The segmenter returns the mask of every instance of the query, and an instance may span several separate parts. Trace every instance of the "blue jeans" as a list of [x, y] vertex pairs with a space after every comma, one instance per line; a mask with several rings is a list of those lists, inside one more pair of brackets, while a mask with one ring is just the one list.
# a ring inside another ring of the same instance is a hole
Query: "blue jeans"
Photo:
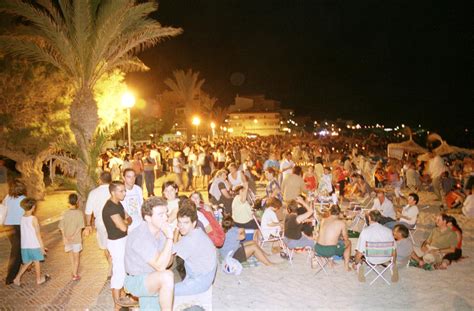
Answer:
[[145, 181], [148, 196], [150, 196], [154, 195], [154, 189], [155, 175], [153, 170], [149, 171], [144, 171]]
[[186, 275], [185, 279], [181, 282], [175, 284], [175, 296], [182, 296], [195, 295], [207, 291], [211, 286], [214, 280], [217, 270], [217, 266], [209, 272], [202, 274], [195, 274], [190, 270], [188, 265], [185, 262]]

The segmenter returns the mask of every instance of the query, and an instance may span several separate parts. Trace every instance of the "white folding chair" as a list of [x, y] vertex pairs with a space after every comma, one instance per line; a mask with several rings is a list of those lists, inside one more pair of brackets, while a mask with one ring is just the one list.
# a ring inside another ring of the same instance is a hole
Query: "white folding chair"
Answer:
[[[382, 278], [390, 286], [390, 282], [382, 274], [389, 269], [392, 271], [394, 262], [395, 250], [395, 241], [390, 241], [388, 242], [366, 242], [365, 257], [365, 261], [369, 268], [365, 275], [366, 276], [372, 271], [376, 272], [376, 276], [369, 285], [372, 285], [378, 278]], [[379, 266], [383, 268], [378, 269]]]
[[271, 234], [268, 236], [266, 238], [260, 225], [255, 215], [253, 214], [252, 216], [254, 220], [257, 225], [259, 233], [259, 237], [258, 241], [259, 245], [263, 248], [264, 244], [267, 243], [271, 243], [278, 242], [280, 247], [289, 255], [287, 251], [286, 245], [283, 240], [281, 236], [282, 234], [281, 230], [278, 229], [278, 234], [276, 235]]

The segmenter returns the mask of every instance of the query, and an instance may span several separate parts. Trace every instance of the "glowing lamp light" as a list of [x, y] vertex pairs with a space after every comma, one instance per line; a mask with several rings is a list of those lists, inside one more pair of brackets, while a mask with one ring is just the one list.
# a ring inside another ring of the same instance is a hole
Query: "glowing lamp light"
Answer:
[[192, 123], [193, 125], [198, 126], [200, 123], [201, 122], [199, 117], [195, 116], [194, 118], [193, 116]]
[[121, 103], [123, 107], [128, 109], [133, 107], [135, 103], [135, 97], [131, 92], [127, 92], [123, 94], [121, 99]]
[[211, 122], [210, 125], [211, 129], [215, 129], [216, 128], [216, 124], [213, 122]]

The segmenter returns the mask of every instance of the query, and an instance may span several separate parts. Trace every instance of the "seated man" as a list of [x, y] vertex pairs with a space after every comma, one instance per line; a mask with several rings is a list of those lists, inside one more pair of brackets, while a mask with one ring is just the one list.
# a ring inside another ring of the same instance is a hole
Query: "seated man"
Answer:
[[148, 310], [162, 310], [171, 310], [173, 300], [174, 280], [173, 273], [166, 268], [172, 263], [172, 249], [174, 228], [167, 221], [167, 201], [159, 197], [152, 197], [145, 201], [141, 209], [144, 220], [136, 229], [129, 234], [126, 245], [125, 252], [125, 267], [127, 274], [125, 279], [124, 286], [128, 292], [135, 296], [139, 297], [140, 308]]
[[[445, 214], [441, 214], [436, 217], [436, 228], [433, 229], [428, 238], [422, 245], [421, 248], [417, 247], [414, 247], [414, 251], [411, 258], [418, 262], [418, 266], [428, 269], [434, 264], [438, 264], [442, 262], [443, 256], [449, 253], [453, 253], [455, 250], [458, 242], [456, 233], [448, 227], [449, 216]], [[425, 267], [425, 263], [429, 265]]]
[[[349, 264], [349, 260], [351, 252], [351, 242], [348, 237], [346, 226], [344, 221], [339, 218], [340, 212], [340, 208], [336, 205], [332, 205], [329, 210], [330, 216], [327, 218], [322, 220], [319, 234], [315, 248], [316, 254], [325, 257], [340, 256], [344, 256], [344, 264], [346, 271], [350, 271]], [[343, 240], [339, 240], [342, 235]]]
[[183, 281], [175, 284], [175, 296], [193, 295], [205, 292], [211, 287], [216, 273], [217, 263], [217, 255], [215, 246], [203, 230], [196, 228], [197, 218], [197, 213], [193, 202], [188, 199], [185, 199], [180, 202], [179, 210], [177, 215], [179, 231], [182, 237], [173, 247], [173, 253], [180, 257], [184, 261], [184, 265], [186, 270], [186, 276]]
[[380, 190], [377, 191], [377, 196], [374, 200], [373, 207], [372, 205], [372, 210], [379, 210], [382, 216], [379, 222], [379, 223], [384, 224], [388, 222], [395, 221], [396, 219], [396, 213], [394, 209], [393, 203], [386, 197], [384, 192]]
[[402, 224], [409, 229], [413, 229], [415, 226], [417, 221], [417, 217], [419, 213], [419, 209], [418, 209], [417, 205], [419, 201], [419, 196], [415, 193], [410, 193], [407, 198], [408, 204], [403, 208], [399, 218], [398, 222], [392, 221], [384, 224], [391, 229], [397, 224]]
[[[378, 222], [381, 215], [379, 211], [373, 210], [368, 213], [368, 220], [369, 226], [365, 227], [360, 234], [356, 249], [355, 262], [357, 264], [359, 264], [358, 273], [358, 278], [360, 282], [365, 282], [365, 276], [364, 272], [363, 265], [361, 264], [364, 259], [364, 253], [366, 249], [366, 242], [390, 242], [395, 240], [392, 234], [392, 231]], [[398, 271], [395, 257], [394, 262], [394, 266], [392, 270], [392, 282], [398, 282]]]
[[401, 267], [405, 266], [408, 262], [413, 251], [413, 245], [412, 240], [408, 238], [409, 236], [409, 231], [407, 227], [401, 224], [396, 224], [393, 229], [393, 235], [396, 241], [397, 261], [398, 266]]

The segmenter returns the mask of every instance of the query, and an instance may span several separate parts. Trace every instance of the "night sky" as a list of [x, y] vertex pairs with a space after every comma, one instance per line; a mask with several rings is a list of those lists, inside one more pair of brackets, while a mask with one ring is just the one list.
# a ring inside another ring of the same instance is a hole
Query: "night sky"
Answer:
[[155, 16], [163, 25], [183, 27], [184, 33], [140, 54], [140, 58], [151, 68], [150, 72], [129, 74], [127, 80], [142, 96], [151, 97], [165, 88], [163, 82], [176, 69], [192, 69], [201, 73], [201, 77], [206, 79], [204, 90], [218, 98], [221, 105], [230, 105], [236, 95], [264, 93], [267, 97], [281, 101], [283, 106], [295, 109], [297, 114], [310, 114], [317, 119], [345, 118], [368, 123], [382, 122], [388, 125], [405, 123], [414, 125], [420, 123], [443, 134], [455, 130], [460, 134], [465, 127], [472, 129], [473, 80], [472, 75], [473, 64], [472, 19], [470, 1], [399, 1], [285, 0], [237, 0], [162, 0]]

